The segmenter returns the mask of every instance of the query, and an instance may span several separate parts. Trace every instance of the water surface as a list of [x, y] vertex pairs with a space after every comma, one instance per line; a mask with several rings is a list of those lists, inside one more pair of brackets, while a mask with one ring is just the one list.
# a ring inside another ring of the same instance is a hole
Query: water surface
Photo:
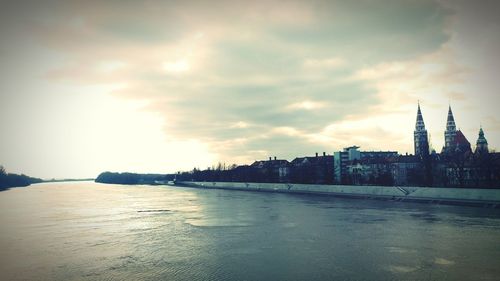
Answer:
[[106, 185], [89, 182], [74, 183], [47, 183], [0, 192], [0, 271], [2, 280], [499, 280], [500, 270], [500, 210], [479, 208], [299, 195], [167, 187]]

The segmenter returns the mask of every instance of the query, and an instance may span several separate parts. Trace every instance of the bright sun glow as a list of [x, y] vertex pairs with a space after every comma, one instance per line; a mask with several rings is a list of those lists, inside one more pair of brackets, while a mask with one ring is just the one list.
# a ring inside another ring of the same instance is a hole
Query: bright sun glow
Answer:
[[172, 62], [165, 62], [163, 65], [163, 69], [168, 72], [171, 73], [181, 73], [186, 72], [190, 70], [190, 65], [188, 61], [184, 59], [183, 59]]

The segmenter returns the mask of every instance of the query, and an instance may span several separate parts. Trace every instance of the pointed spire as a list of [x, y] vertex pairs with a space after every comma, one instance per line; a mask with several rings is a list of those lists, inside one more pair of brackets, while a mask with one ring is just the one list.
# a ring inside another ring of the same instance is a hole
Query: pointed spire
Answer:
[[447, 123], [452, 122], [454, 122], [454, 117], [452, 112], [451, 105], [449, 105], [448, 117], [447, 118]]
[[418, 102], [417, 117], [417, 121], [422, 120], [423, 120], [420, 106], [419, 102]]
[[426, 130], [425, 129], [425, 124], [423, 120], [423, 118], [420, 107], [420, 104], [418, 103], [417, 115], [416, 122], [415, 130], [418, 131]]

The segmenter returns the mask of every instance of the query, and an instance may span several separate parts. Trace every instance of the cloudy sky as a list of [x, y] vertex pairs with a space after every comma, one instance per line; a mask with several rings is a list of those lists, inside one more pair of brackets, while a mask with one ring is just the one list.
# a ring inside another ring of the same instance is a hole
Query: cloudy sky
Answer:
[[290, 160], [297, 156], [336, 151], [354, 144], [361, 146], [363, 150], [396, 150], [402, 153], [413, 153], [413, 138], [417, 101], [421, 104], [424, 117], [434, 150], [441, 151], [448, 105], [452, 106], [457, 124], [474, 146], [480, 124], [482, 125], [491, 148], [500, 148], [500, 28], [499, 5], [492, 1], [409, 1], [393, 0], [367, 1], [44, 1], [4, 2], [0, 15], [0, 162], [7, 170], [45, 178], [78, 177], [95, 177], [100, 171], [170, 172], [206, 167], [219, 162], [242, 164], [273, 156]]

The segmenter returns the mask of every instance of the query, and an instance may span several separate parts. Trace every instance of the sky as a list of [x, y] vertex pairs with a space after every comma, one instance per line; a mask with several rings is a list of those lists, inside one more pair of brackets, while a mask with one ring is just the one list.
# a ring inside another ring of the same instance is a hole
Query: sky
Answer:
[[0, 163], [7, 171], [45, 178], [69, 178], [94, 177], [103, 171], [167, 173], [211, 166], [219, 162], [230, 164], [247, 164], [270, 157], [291, 160], [296, 157], [325, 152], [330, 155], [344, 147], [358, 145], [363, 150], [388, 150], [413, 154], [413, 135], [418, 101], [434, 149], [440, 153], [443, 143], [448, 105], [452, 107], [456, 123], [474, 147], [481, 125], [492, 150], [500, 148], [500, 78], [500, 4], [496, 1], [422, 0], [236, 1], [20, 1], [3, 3], [0, 13]]

